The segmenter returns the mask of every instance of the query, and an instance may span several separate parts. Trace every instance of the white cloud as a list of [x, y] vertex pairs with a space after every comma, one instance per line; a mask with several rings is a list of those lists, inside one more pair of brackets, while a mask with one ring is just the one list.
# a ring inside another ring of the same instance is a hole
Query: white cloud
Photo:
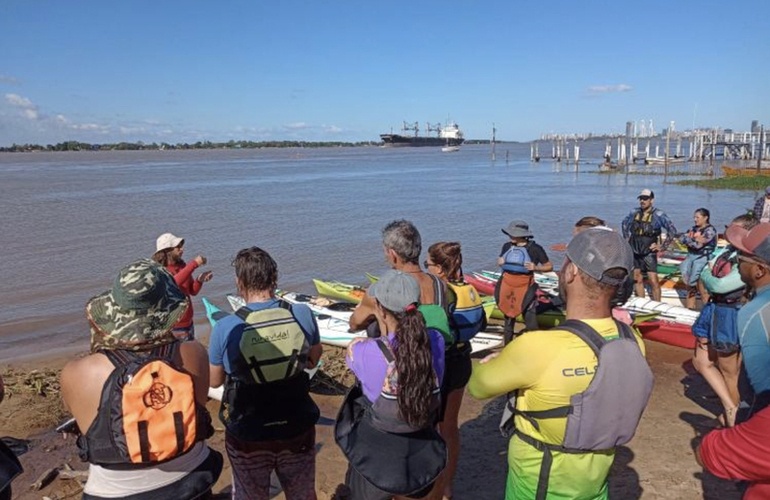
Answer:
[[633, 90], [632, 86], [625, 84], [619, 84], [615, 85], [599, 85], [589, 86], [588, 89], [589, 93], [594, 94], [601, 94], [612, 93], [627, 92]]
[[11, 105], [15, 107], [20, 108], [22, 116], [31, 121], [37, 121], [40, 117], [37, 106], [28, 98], [13, 93], [5, 94], [5, 100]]
[[296, 123], [292, 123], [284, 125], [284, 128], [291, 130], [301, 130], [309, 128], [309, 125], [305, 122], [294, 122]]
[[13, 93], [8, 93], [10, 94], [5, 94], [5, 98], [8, 103], [14, 106], [25, 108], [32, 108], [36, 106], [27, 98]]

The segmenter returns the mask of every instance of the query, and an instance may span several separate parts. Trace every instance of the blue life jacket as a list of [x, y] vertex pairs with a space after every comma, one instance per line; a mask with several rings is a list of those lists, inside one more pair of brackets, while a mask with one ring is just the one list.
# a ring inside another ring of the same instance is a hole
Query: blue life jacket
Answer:
[[501, 267], [503, 271], [519, 274], [529, 274], [533, 272], [525, 268], [525, 264], [532, 262], [530, 256], [525, 247], [513, 245], [511, 247], [503, 256], [504, 261]]

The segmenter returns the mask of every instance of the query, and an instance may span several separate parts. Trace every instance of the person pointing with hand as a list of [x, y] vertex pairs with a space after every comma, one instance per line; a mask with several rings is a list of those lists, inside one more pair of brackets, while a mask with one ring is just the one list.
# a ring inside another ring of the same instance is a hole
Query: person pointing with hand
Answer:
[[186, 311], [179, 321], [174, 325], [173, 332], [176, 337], [181, 340], [194, 340], [194, 332], [193, 309], [190, 297], [196, 295], [200, 292], [202, 285], [213, 277], [212, 271], [206, 271], [200, 274], [197, 278], [193, 279], [193, 271], [207, 263], [207, 259], [203, 255], [198, 255], [187, 264], [182, 258], [185, 240], [170, 233], [164, 233], [156, 239], [156, 251], [152, 259], [163, 266], [174, 276], [174, 280], [185, 294], [190, 304]]

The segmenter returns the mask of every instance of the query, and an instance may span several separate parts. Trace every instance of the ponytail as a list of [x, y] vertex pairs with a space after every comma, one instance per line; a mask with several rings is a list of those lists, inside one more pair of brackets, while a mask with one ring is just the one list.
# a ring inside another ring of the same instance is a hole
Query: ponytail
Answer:
[[436, 382], [430, 340], [424, 317], [415, 304], [411, 304], [401, 313], [394, 313], [398, 323], [396, 330], [396, 340], [394, 348], [395, 363], [398, 376], [398, 386], [397, 401], [401, 418], [409, 425], [416, 428], [425, 428], [430, 422], [431, 396]]

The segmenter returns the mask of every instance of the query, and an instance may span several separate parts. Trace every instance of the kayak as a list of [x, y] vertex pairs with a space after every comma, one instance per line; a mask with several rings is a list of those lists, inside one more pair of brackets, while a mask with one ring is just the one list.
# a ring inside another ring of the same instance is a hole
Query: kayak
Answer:
[[319, 295], [352, 303], [360, 303], [366, 293], [365, 289], [356, 285], [351, 285], [336, 281], [326, 281], [313, 279], [314, 284]]
[[465, 282], [472, 285], [480, 293], [489, 296], [493, 296], [496, 285], [496, 281], [486, 277], [482, 274], [473, 272], [464, 273], [463, 278]]
[[[346, 348], [354, 338], [367, 338], [366, 331], [351, 332], [349, 328], [349, 319], [352, 313], [351, 304], [337, 303], [326, 304], [321, 298], [292, 292], [278, 291], [276, 295], [293, 304], [305, 304], [310, 308], [316, 318], [322, 343], [342, 348]], [[495, 334], [480, 332], [470, 341], [473, 353], [498, 347], [503, 343], [503, 336]], [[233, 310], [237, 310], [245, 304], [242, 298], [228, 293], [227, 298]]]
[[656, 312], [659, 313], [661, 319], [688, 326], [692, 325], [700, 314], [698, 311], [693, 311], [684, 307], [670, 304], [665, 302], [659, 302], [644, 298], [632, 296], [623, 307], [634, 313]]
[[682, 348], [691, 349], [695, 347], [696, 340], [689, 325], [674, 322], [663, 319], [644, 322], [636, 325], [637, 329], [642, 333], [643, 338]]

